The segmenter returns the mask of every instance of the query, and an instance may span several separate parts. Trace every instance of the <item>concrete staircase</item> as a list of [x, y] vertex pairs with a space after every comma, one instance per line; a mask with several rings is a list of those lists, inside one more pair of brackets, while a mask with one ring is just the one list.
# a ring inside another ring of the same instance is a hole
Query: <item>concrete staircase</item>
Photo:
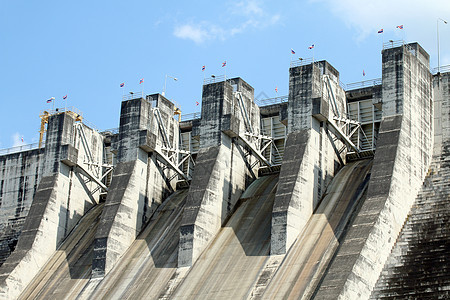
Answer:
[[390, 256], [387, 261], [370, 299], [405, 299], [409, 298], [420, 299], [450, 299], [450, 159], [450, 142], [443, 146], [443, 154], [439, 157], [435, 157], [429, 173], [405, 223]]

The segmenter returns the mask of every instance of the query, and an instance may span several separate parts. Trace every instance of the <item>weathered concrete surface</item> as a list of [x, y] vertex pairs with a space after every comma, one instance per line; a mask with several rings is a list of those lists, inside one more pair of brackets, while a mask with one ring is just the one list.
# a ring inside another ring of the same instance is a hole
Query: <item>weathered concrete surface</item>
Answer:
[[37, 188], [42, 173], [43, 157], [43, 148], [1, 156], [0, 157], [0, 265], [3, 263], [14, 249], [16, 245]]
[[98, 227], [101, 213], [103, 209], [104, 204], [99, 204], [91, 209], [80, 221], [74, 229], [57, 250], [41, 269], [37, 276], [36, 276], [22, 293], [18, 299], [59, 299], [68, 298], [73, 299], [78, 295], [89, 280], [91, 272], [92, 255], [94, 235]]
[[36, 277], [21, 296], [21, 299], [47, 299], [51, 298], [60, 299], [154, 299], [163, 292], [168, 281], [176, 270], [178, 249], [179, 229], [181, 221], [181, 214], [184, 206], [187, 190], [181, 190], [173, 194], [159, 207], [146, 226], [112, 270], [102, 279], [90, 279], [94, 240], [94, 236], [99, 224], [102, 207], [96, 208], [84, 218], [60, 248], [44, 267], [38, 277]]
[[[101, 224], [96, 234], [94, 250], [92, 273], [93, 277], [102, 277], [109, 272], [117, 261], [126, 251], [160, 203], [173, 191], [174, 182], [169, 182], [168, 178], [174, 173], [169, 170], [162, 171], [155, 153], [146, 153], [158, 146], [161, 147], [163, 143], [163, 137], [158, 125], [151, 102], [146, 99], [141, 98], [122, 102], [118, 143], [114, 148], [118, 149], [117, 162], [101, 218]], [[178, 124], [173, 117], [174, 107], [172, 103], [160, 95], [151, 95], [165, 127], [169, 145], [174, 145], [178, 144]]]
[[[321, 120], [332, 119], [333, 115], [331, 101], [324, 84], [323, 74], [328, 75], [336, 98], [337, 106], [341, 112], [345, 112], [345, 94], [339, 84], [339, 73], [325, 61], [311, 64], [290, 69], [290, 80], [288, 110], [288, 135], [286, 140], [285, 153], [281, 167], [279, 187], [277, 191], [272, 219], [271, 255], [285, 254], [303, 229], [322, 196], [324, 191], [339, 167], [338, 159], [334, 151], [327, 124], [312, 115], [317, 115]], [[317, 107], [314, 111], [314, 103], [319, 103]], [[337, 140], [338, 147], [342, 145]]]
[[349, 299], [367, 299], [371, 292], [421, 185], [430, 164], [432, 147], [432, 112], [431, 77], [428, 66], [428, 56], [418, 44], [412, 44], [382, 51], [383, 59], [383, 114], [367, 197], [347, 233], [316, 294], [314, 299], [328, 299], [332, 298]]
[[240, 199], [241, 204], [225, 225], [191, 268], [182, 282], [169, 298], [171, 299], [243, 299], [247, 297], [253, 283], [269, 254], [270, 240], [270, 217], [278, 179], [276, 175], [260, 177], [251, 184]]
[[417, 299], [445, 299], [450, 298], [450, 278], [449, 273], [450, 267], [449, 263], [450, 251], [449, 243], [450, 237], [450, 212], [449, 208], [450, 192], [450, 73], [436, 75], [433, 79], [434, 103], [434, 137], [433, 160], [423, 185], [398, 238], [373, 291], [371, 297], [372, 299], [401, 298], [413, 297]]
[[203, 86], [202, 115], [200, 130], [200, 150], [196, 159], [196, 163], [184, 213], [180, 234], [180, 248], [178, 258], [179, 267], [191, 266], [215, 235], [233, 211], [240, 196], [248, 185], [257, 175], [255, 160], [246, 148], [236, 141], [236, 136], [243, 135], [246, 130], [245, 120], [241, 113], [237, 98], [233, 95], [233, 91], [240, 92], [248, 114], [249, 120], [257, 135], [260, 129], [259, 118], [259, 109], [253, 101], [253, 88], [240, 78], [236, 78], [222, 82]]
[[270, 272], [263, 272], [252, 297], [254, 299], [310, 299], [332, 256], [339, 243], [342, 232], [355, 208], [367, 188], [372, 161], [368, 159], [348, 164], [336, 175], [327, 190], [326, 195], [308, 221], [302, 234], [295, 242], [274, 275], [270, 278]]
[[[62, 113], [50, 117], [47, 130], [47, 135], [41, 179], [21, 233], [16, 249], [0, 268], [0, 297], [8, 299], [12, 299], [16, 297], [35, 275], [87, 210], [97, 203], [99, 193], [94, 191], [95, 186], [88, 182], [70, 167], [60, 161], [69, 158], [64, 154], [67, 154], [68, 146], [75, 147], [80, 142], [75, 133], [74, 120], [72, 116]], [[86, 138], [85, 143], [91, 143], [91, 156], [98, 161], [103, 156], [101, 137], [95, 132], [86, 127], [84, 130]], [[88, 154], [81, 146], [72, 152], [71, 159], [75, 159], [88, 168], [77, 156], [84, 157]]]

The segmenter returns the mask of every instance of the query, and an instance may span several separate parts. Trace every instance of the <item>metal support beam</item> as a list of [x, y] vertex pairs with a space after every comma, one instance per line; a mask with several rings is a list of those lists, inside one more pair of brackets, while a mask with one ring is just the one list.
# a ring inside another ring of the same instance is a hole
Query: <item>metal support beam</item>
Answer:
[[166, 147], [170, 148], [169, 140], [166, 132], [164, 124], [163, 124], [161, 115], [158, 108], [154, 108], [154, 115], [156, 116], [159, 128], [161, 132], [163, 137], [163, 141]]
[[190, 180], [189, 179], [183, 172], [183, 171], [178, 168], [167, 156], [160, 151], [156, 149], [153, 151], [157, 154], [157, 158], [161, 160], [161, 161], [172, 169], [186, 181]]
[[88, 171], [81, 166], [82, 165], [77, 164], [74, 169], [83, 175], [87, 177], [91, 180], [93, 181], [101, 187], [104, 191], [108, 191], [108, 187], [107, 187], [97, 178]]
[[348, 146], [354, 150], [355, 152], [359, 154], [360, 152], [360, 151], [346, 135], [334, 124], [335, 123], [327, 119], [327, 123], [330, 127], [330, 129], [333, 133], [335, 135]]
[[250, 121], [249, 120], [248, 113], [243, 100], [241, 92], [235, 92], [236, 98], [238, 98], [238, 102], [240, 107], [241, 113], [248, 131], [253, 134], [253, 132], [254, 132]]
[[272, 165], [262, 154], [261, 152], [254, 147], [252, 146], [254, 145], [250, 144], [246, 138], [240, 135], [238, 137], [246, 146], [250, 148], [250, 149], [257, 158], [258, 159], [263, 163], [269, 167], [273, 166]]
[[327, 90], [332, 101], [332, 107], [337, 117], [340, 118], [340, 113], [337, 104], [335, 96], [332, 88], [331, 87], [331, 83], [330, 79], [328, 75], [323, 75], [326, 80], [327, 80], [326, 82]]

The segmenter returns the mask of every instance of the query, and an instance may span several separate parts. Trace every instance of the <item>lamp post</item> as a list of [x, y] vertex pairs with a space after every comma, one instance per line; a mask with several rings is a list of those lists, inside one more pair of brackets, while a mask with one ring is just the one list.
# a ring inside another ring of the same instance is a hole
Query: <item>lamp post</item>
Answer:
[[167, 81], [167, 77], [171, 78], [175, 81], [179, 80], [175, 77], [173, 77], [171, 76], [166, 74], [165, 77], [164, 88], [162, 94], [164, 96], [165, 96], [166, 86]]
[[440, 73], [440, 53], [439, 36], [439, 21], [441, 21], [445, 23], [443, 24], [447, 24], [447, 21], [444, 20], [440, 18], [437, 18], [437, 41], [438, 57], [438, 73]]

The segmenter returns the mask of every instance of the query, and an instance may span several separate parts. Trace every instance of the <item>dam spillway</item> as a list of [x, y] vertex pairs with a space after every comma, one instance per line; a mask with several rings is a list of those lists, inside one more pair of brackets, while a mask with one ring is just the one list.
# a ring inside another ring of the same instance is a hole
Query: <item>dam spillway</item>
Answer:
[[[268, 299], [291, 298], [314, 299], [363, 299], [412, 295], [428, 289], [427, 296], [446, 297], [449, 289], [445, 255], [441, 255], [442, 266], [433, 272], [441, 278], [438, 284], [425, 274], [426, 266], [416, 275], [427, 288], [415, 289], [399, 265], [421, 248], [408, 249], [418, 243], [412, 236], [419, 231], [423, 241], [429, 235], [448, 243], [446, 218], [446, 206], [442, 199], [448, 199], [447, 168], [450, 121], [449, 73], [431, 73], [429, 67], [429, 55], [416, 43], [389, 46], [382, 51], [382, 79], [350, 87], [341, 84], [338, 71], [327, 61], [293, 64], [289, 70], [289, 96], [255, 102], [253, 88], [241, 78], [225, 78], [203, 84], [202, 113], [178, 119], [179, 108], [160, 94], [136, 95], [122, 102], [119, 129], [101, 132], [86, 125], [77, 111], [68, 109], [48, 113], [44, 147], [0, 156], [0, 187], [2, 234], [0, 238], [0, 297], [7, 299], [91, 298], [112, 299]], [[426, 213], [419, 211], [433, 205], [434, 226], [426, 225]], [[411, 222], [432, 228], [425, 230]]]

